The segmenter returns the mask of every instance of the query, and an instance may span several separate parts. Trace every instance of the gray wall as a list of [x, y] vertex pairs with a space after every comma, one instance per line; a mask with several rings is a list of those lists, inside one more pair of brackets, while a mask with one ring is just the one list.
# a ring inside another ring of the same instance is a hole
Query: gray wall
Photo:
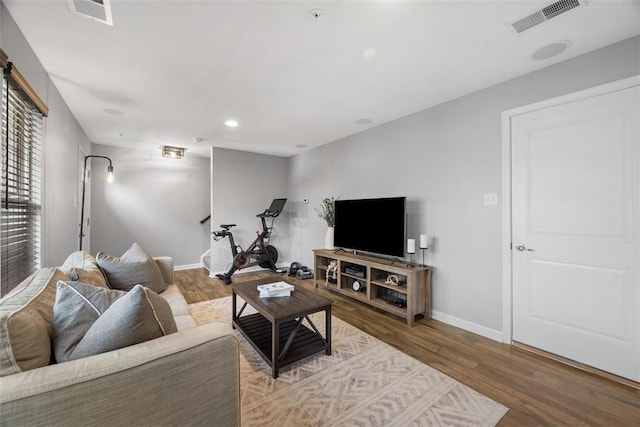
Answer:
[[152, 255], [162, 255], [173, 256], [175, 266], [199, 264], [201, 255], [209, 249], [209, 223], [199, 224], [210, 212], [209, 158], [187, 155], [181, 159], [162, 158], [160, 149], [153, 151], [122, 148], [93, 144], [93, 154], [107, 156], [113, 161], [115, 181], [111, 184], [106, 184], [107, 161], [93, 160], [92, 169], [91, 221], [90, 250], [94, 254], [101, 251], [118, 257], [127, 250], [135, 240]]
[[72, 114], [3, 4], [0, 2], [0, 46], [38, 94], [48, 106], [50, 110], [49, 117], [45, 119], [44, 133], [42, 137], [44, 164], [44, 175], [42, 200], [43, 214], [42, 266], [60, 265], [69, 253], [77, 249], [78, 242], [79, 220], [77, 201], [79, 174], [77, 167], [79, 159], [78, 148], [84, 146], [86, 153], [90, 152], [90, 145], [89, 141]]
[[48, 254], [48, 265], [61, 265], [68, 255], [78, 249], [79, 237], [79, 208], [80, 204], [79, 191], [81, 176], [79, 146], [83, 147], [84, 153], [90, 153], [90, 143], [54, 86], [50, 85], [49, 91], [48, 104], [50, 111], [46, 127], [45, 162], [45, 209], [43, 213], [44, 223], [44, 231], [43, 235], [44, 245], [43, 252]]
[[[326, 227], [315, 211], [323, 197], [334, 195], [346, 198], [406, 195], [409, 201], [409, 237], [427, 233], [436, 238], [426, 260], [435, 267], [432, 305], [437, 317], [458, 320], [496, 331], [501, 329], [502, 304], [501, 273], [501, 206], [483, 206], [483, 193], [501, 191], [500, 113], [504, 110], [580, 90], [640, 73], [640, 38], [636, 37], [538, 71], [287, 159], [214, 148], [211, 161], [187, 157], [183, 163], [165, 164], [158, 154], [95, 145], [93, 154], [109, 155], [114, 161], [117, 181], [108, 189], [104, 187], [104, 166], [94, 164], [92, 253], [98, 250], [120, 255], [135, 239], [155, 254], [173, 255], [178, 265], [197, 263], [200, 254], [211, 246], [214, 271], [223, 270], [230, 260], [228, 242], [212, 242], [208, 232], [224, 222], [238, 223], [238, 241], [244, 245], [252, 240], [258, 224], [255, 214], [264, 209], [274, 197], [289, 197], [284, 214], [276, 220], [273, 244], [279, 249], [281, 265], [294, 260], [312, 265], [312, 249], [322, 246]], [[5, 8], [0, 4], [0, 45], [51, 109], [44, 135], [45, 156], [43, 265], [58, 265], [77, 245], [77, 208], [73, 208], [78, 188], [78, 147], [83, 145], [88, 154], [92, 147]], [[201, 226], [198, 222], [212, 207], [212, 221]], [[310, 204], [301, 203], [304, 197], [310, 198]]]
[[[432, 304], [436, 317], [494, 332], [502, 330], [502, 289], [501, 206], [483, 206], [483, 193], [501, 193], [501, 111], [640, 74], [640, 38], [636, 37], [397, 120], [290, 158], [288, 179], [292, 225], [292, 252], [310, 265], [313, 260], [311, 250], [322, 245], [326, 226], [315, 211], [323, 197], [341, 195], [343, 199], [406, 195], [408, 199], [408, 237], [418, 238], [421, 232], [436, 237], [427, 261], [435, 267]], [[384, 224], [376, 224], [373, 212], [371, 217], [379, 232], [384, 232]], [[312, 200], [307, 206], [299, 202], [306, 197]]]
[[[211, 210], [212, 214], [211, 231], [218, 230], [220, 224], [231, 223], [238, 225], [232, 229], [236, 243], [245, 248], [256, 238], [255, 231], [262, 227], [256, 215], [268, 208], [273, 198], [287, 198], [287, 159], [279, 157], [249, 153], [225, 149], [213, 148], [211, 156]], [[274, 222], [271, 243], [279, 252], [278, 265], [285, 265], [289, 263], [289, 252], [290, 242], [288, 226], [290, 205], [288, 201], [283, 212]], [[211, 271], [216, 272], [226, 271], [232, 260], [228, 239], [217, 241], [211, 240]], [[267, 225], [272, 223], [268, 220]]]

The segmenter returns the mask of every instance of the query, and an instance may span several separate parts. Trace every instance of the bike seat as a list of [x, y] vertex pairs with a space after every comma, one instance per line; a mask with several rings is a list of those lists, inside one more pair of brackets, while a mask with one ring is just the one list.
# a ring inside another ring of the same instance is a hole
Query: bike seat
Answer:
[[237, 225], [235, 224], [221, 224], [220, 227], [226, 230], [228, 230], [233, 227]]

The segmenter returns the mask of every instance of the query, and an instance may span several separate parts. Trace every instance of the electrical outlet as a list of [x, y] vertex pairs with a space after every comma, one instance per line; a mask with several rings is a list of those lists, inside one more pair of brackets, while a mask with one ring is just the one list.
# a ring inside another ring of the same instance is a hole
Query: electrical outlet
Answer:
[[485, 193], [484, 196], [484, 205], [487, 206], [493, 206], [498, 205], [498, 194], [496, 193]]

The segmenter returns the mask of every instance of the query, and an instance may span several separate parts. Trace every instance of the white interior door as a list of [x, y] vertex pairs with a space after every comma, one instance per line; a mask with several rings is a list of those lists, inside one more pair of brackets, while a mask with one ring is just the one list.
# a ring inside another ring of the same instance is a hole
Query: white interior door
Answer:
[[640, 159], [640, 87], [625, 89], [515, 116], [511, 120], [512, 194], [513, 340], [532, 346], [635, 381], [640, 381]]

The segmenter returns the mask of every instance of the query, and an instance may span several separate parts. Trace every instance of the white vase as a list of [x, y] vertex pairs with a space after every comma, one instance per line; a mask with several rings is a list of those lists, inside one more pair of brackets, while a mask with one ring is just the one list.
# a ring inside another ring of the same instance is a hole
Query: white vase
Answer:
[[326, 231], [325, 236], [324, 248], [327, 249], [335, 249], [334, 244], [334, 227], [328, 227]]

